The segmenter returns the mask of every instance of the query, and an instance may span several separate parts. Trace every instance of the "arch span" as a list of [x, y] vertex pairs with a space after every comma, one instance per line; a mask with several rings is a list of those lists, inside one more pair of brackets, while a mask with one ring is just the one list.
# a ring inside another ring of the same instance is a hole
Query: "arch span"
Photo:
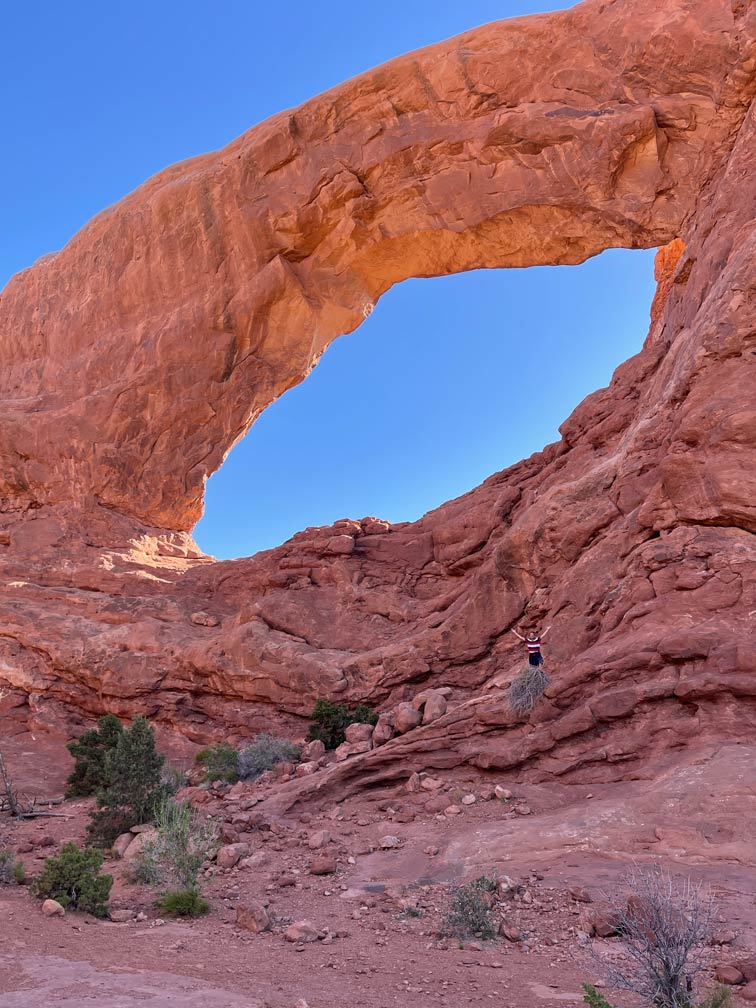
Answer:
[[250, 130], [222, 151], [170, 167], [95, 219], [62, 250], [12, 279], [0, 297], [1, 346], [0, 499], [9, 507], [74, 502], [78, 507], [99, 504], [157, 527], [188, 531], [200, 516], [204, 482], [268, 403], [307, 375], [331, 340], [354, 329], [385, 290], [403, 279], [491, 266], [577, 263], [609, 247], [654, 247], [685, 231], [700, 194], [721, 167], [744, 115], [743, 92], [749, 57], [745, 12], [731, 0], [588, 1], [566, 12], [495, 23], [391, 62]]

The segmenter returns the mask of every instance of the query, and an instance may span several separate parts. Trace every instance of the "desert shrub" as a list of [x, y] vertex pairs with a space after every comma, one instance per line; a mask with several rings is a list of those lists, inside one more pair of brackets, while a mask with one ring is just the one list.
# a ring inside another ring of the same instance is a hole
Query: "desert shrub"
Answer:
[[[627, 950], [626, 960], [615, 963], [596, 958], [597, 968], [612, 989], [630, 992], [656, 1008], [692, 1008], [694, 980], [705, 967], [705, 954], [710, 936], [713, 905], [711, 896], [688, 878], [678, 882], [658, 865], [647, 869], [637, 869], [626, 878], [626, 887], [630, 892], [629, 898], [609, 897], [610, 911], [617, 923], [617, 931], [623, 939]], [[715, 1002], [721, 995], [713, 991], [711, 997]]]
[[171, 766], [164, 765], [161, 772], [160, 781], [165, 795], [173, 795], [182, 788], [186, 786], [188, 782], [188, 775], [186, 770]]
[[697, 1008], [732, 1008], [733, 1002], [731, 990], [728, 986], [721, 984], [716, 984], [698, 1005]]
[[67, 743], [67, 747], [75, 762], [74, 768], [67, 782], [66, 797], [84, 797], [92, 795], [107, 785], [105, 766], [107, 753], [115, 748], [123, 730], [121, 722], [115, 715], [107, 714], [98, 720], [98, 728], [85, 731], [78, 739]]
[[227, 743], [217, 743], [199, 751], [194, 760], [205, 768], [204, 779], [207, 783], [219, 780], [234, 784], [238, 779], [238, 764], [239, 752]]
[[206, 914], [210, 909], [207, 901], [202, 898], [196, 889], [188, 889], [184, 890], [176, 890], [167, 892], [158, 899], [154, 905], [160, 912], [170, 916], [187, 917], [195, 918]]
[[527, 666], [511, 683], [507, 691], [507, 699], [510, 709], [517, 714], [527, 714], [532, 710], [538, 700], [543, 694], [548, 684], [548, 678], [539, 666]]
[[[721, 984], [716, 984], [704, 999], [696, 1004], [695, 1008], [732, 1008], [733, 1001], [730, 988]], [[612, 1004], [608, 1001], [592, 985], [583, 984], [584, 995], [583, 1000], [590, 1008], [615, 1008]]]
[[495, 877], [480, 876], [469, 883], [470, 887], [481, 892], [496, 892], [498, 883]]
[[307, 742], [321, 740], [327, 749], [335, 749], [345, 741], [345, 730], [351, 723], [364, 723], [375, 725], [378, 719], [378, 713], [367, 705], [361, 703], [352, 709], [343, 703], [336, 703], [320, 698], [316, 703], [311, 716], [312, 722], [307, 735]]
[[475, 936], [487, 940], [495, 937], [495, 930], [488, 908], [481, 897], [481, 890], [471, 885], [459, 887], [452, 892], [441, 926], [441, 935], [463, 939]]
[[595, 987], [589, 984], [583, 984], [583, 989], [584, 993], [583, 1000], [590, 1008], [614, 1008], [596, 989]]
[[264, 772], [271, 769], [278, 763], [284, 761], [295, 762], [299, 759], [300, 751], [299, 747], [287, 741], [266, 733], [262, 733], [252, 743], [238, 754], [237, 767], [239, 779], [250, 780], [257, 778]]
[[88, 912], [97, 917], [104, 918], [107, 913], [107, 902], [113, 881], [112, 875], [99, 875], [103, 860], [102, 852], [90, 848], [81, 849], [72, 841], [62, 847], [59, 855], [46, 859], [43, 871], [34, 884], [34, 893], [41, 897], [55, 899], [63, 906]]
[[12, 851], [8, 850], [0, 850], [0, 884], [23, 884], [25, 877], [25, 873], [23, 863], [16, 858]]
[[147, 842], [136, 860], [135, 877], [155, 885], [164, 880], [182, 890], [196, 890], [200, 868], [210, 855], [216, 843], [217, 831], [213, 824], [202, 819], [189, 802], [176, 802], [170, 798], [164, 798], [157, 807], [155, 816], [156, 836]]
[[157, 804], [165, 795], [165, 786], [160, 782], [164, 758], [156, 753], [153, 730], [144, 717], [136, 717], [130, 727], [122, 732], [115, 747], [106, 754], [105, 763], [107, 786], [98, 792], [98, 807], [92, 815], [89, 831], [93, 838], [105, 844], [111, 844], [118, 835], [134, 825], [152, 821]]

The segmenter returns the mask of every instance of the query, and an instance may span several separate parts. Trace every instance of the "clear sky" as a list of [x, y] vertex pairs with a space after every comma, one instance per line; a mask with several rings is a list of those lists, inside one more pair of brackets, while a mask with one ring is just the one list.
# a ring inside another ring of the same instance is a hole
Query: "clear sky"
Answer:
[[[206, 514], [195, 532], [201, 547], [220, 557], [240, 556], [277, 544], [302, 527], [373, 514], [395, 521], [413, 519], [558, 437], [557, 427], [586, 394], [607, 383], [615, 366], [638, 350], [646, 331], [653, 288], [651, 252], [614, 251], [579, 267], [477, 272], [437, 280], [410, 281], [390, 291], [358, 332], [335, 342], [308, 380], [274, 403], [208, 484]], [[124, 3], [38, 1], [6, 6], [0, 37], [0, 97], [3, 109], [3, 156], [0, 160], [0, 284], [42, 255], [59, 248], [92, 216], [171, 162], [222, 146], [253, 124], [392, 57], [495, 19], [571, 6], [544, 0], [384, 0], [376, 6], [336, 0], [259, 3], [249, 0], [136, 0]]]

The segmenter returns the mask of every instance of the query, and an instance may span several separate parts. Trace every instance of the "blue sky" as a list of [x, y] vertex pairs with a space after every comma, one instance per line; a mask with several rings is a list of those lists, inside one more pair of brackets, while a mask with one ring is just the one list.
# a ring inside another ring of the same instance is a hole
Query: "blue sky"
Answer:
[[[651, 252], [614, 251], [579, 267], [477, 272], [437, 280], [410, 281], [390, 291], [358, 332], [336, 341], [308, 380], [274, 403], [209, 483], [206, 514], [195, 532], [202, 548], [220, 557], [245, 555], [281, 542], [300, 528], [372, 513], [395, 521], [412, 519], [558, 437], [557, 427], [586, 394], [607, 383], [615, 366], [638, 350], [646, 331], [653, 288]], [[0, 96], [3, 108], [4, 157], [0, 161], [0, 284], [40, 256], [61, 247], [90, 217], [171, 162], [222, 146], [253, 124], [392, 57], [494, 19], [569, 6], [544, 0], [386, 0], [375, 6], [337, 0], [267, 4], [236, 0], [57, 4], [40, 1], [5, 9], [0, 44]]]

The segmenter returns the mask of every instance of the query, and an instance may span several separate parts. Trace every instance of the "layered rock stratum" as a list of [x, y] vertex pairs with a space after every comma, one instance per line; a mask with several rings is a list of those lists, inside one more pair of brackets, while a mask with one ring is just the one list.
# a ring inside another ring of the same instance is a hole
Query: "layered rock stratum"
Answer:
[[[424, 767], [509, 768], [528, 779], [611, 780], [635, 774], [661, 753], [703, 740], [752, 738], [756, 723], [756, 280], [756, 5], [738, 0], [590, 0], [565, 12], [495, 23], [398, 59], [254, 128], [223, 150], [173, 166], [94, 219], [63, 249], [13, 278], [0, 296], [0, 685], [7, 684], [3, 725], [70, 728], [108, 709], [127, 717], [139, 711], [195, 740], [246, 736], [271, 722], [302, 717], [320, 695], [390, 706], [433, 684], [453, 687], [445, 715], [326, 772], [321, 787], [348, 788]], [[373, 518], [304, 531], [277, 549], [240, 561], [214, 562], [191, 539], [207, 479], [268, 404], [307, 375], [334, 337], [354, 330], [384, 292], [400, 280], [477, 268], [577, 263], [610, 247], [658, 248], [658, 290], [646, 345], [564, 422], [561, 440], [412, 524], [391, 525]], [[551, 682], [546, 699], [526, 723], [511, 715], [501, 685], [521, 664], [511, 626], [548, 625]], [[310, 784], [294, 781], [284, 802]]]

